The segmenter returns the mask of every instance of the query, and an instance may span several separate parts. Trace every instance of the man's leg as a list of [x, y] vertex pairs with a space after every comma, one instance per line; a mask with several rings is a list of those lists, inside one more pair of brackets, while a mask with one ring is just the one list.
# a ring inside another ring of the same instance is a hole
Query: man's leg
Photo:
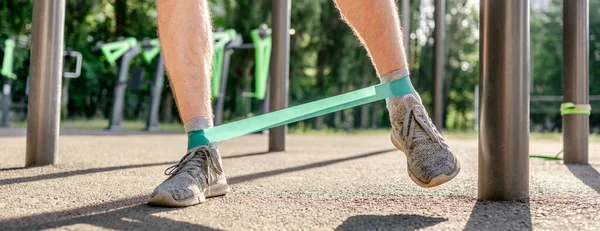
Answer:
[[[187, 0], [183, 1], [157, 0], [159, 37], [171, 86], [186, 132], [197, 131], [213, 126], [212, 117], [210, 83], [213, 49], [212, 29], [210, 17], [206, 0]], [[149, 203], [154, 205], [175, 206], [188, 206], [203, 202], [206, 197], [225, 195], [229, 190], [223, 171], [221, 160], [216, 144], [210, 144], [188, 150], [186, 154], [177, 165], [170, 167], [166, 172], [171, 176], [157, 187], [150, 198]]]
[[[456, 176], [460, 169], [457, 159], [451, 152], [445, 141], [430, 120], [418, 94], [413, 94], [387, 99], [387, 104], [393, 129], [391, 135], [392, 143], [407, 155], [408, 171], [411, 179], [420, 186], [427, 187], [437, 186], [450, 180]], [[382, 82], [387, 82], [408, 76], [408, 65], [406, 60], [402, 32], [397, 8], [394, 0], [359, 1], [353, 0], [335, 0], [340, 12], [367, 50]]]

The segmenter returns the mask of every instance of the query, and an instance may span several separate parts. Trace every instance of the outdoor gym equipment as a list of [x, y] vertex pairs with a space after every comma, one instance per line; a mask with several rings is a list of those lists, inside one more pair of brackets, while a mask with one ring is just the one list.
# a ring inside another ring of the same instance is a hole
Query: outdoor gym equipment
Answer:
[[215, 125], [221, 124], [222, 122], [227, 83], [229, 71], [229, 66], [231, 55], [233, 51], [232, 47], [242, 45], [242, 37], [236, 33], [236, 31], [232, 29], [218, 32], [214, 32], [213, 37], [215, 41], [213, 61], [213, 71], [211, 81], [213, 99], [216, 98], [215, 113]]
[[121, 130], [121, 125], [125, 93], [127, 85], [127, 77], [129, 73], [129, 69], [131, 64], [131, 60], [141, 53], [142, 49], [138, 45], [138, 41], [134, 38], [130, 37], [121, 41], [114, 42], [100, 45], [100, 49], [107, 61], [111, 66], [115, 66], [118, 59], [121, 60], [115, 85], [113, 102], [109, 124], [106, 130], [115, 131]]
[[2, 66], [0, 70], [0, 73], [4, 78], [2, 89], [2, 118], [0, 121], [0, 127], [9, 127], [8, 121], [9, 113], [12, 103], [11, 90], [12, 79], [13, 81], [17, 76], [13, 73], [14, 55], [15, 42], [14, 39], [6, 39], [3, 46], [0, 47], [4, 54], [2, 62]]
[[269, 70], [271, 50], [271, 32], [266, 25], [263, 24], [257, 29], [251, 31], [252, 44], [244, 44], [240, 35], [236, 35], [234, 30], [229, 30], [222, 32], [217, 32], [215, 37], [220, 39], [215, 46], [215, 59], [213, 63], [213, 75], [212, 79], [213, 97], [217, 97], [215, 108], [215, 118], [214, 125], [222, 125], [225, 96], [228, 77], [230, 55], [237, 49], [255, 49], [255, 78], [254, 83], [255, 87], [254, 92], [244, 92], [241, 97], [252, 97], [263, 101], [262, 112], [263, 114], [269, 111], [268, 93], [267, 91], [269, 75]]
[[160, 44], [157, 38], [153, 39], [145, 38], [141, 43], [131, 37], [120, 41], [104, 44], [99, 44], [100, 48], [108, 63], [113, 66], [116, 65], [116, 60], [121, 59], [119, 70], [115, 87], [114, 99], [109, 124], [106, 130], [116, 131], [121, 130], [121, 126], [125, 96], [128, 85], [131, 90], [137, 90], [143, 82], [144, 77], [143, 70], [131, 75], [133, 76], [127, 82], [131, 61], [140, 54], [147, 64], [152, 64], [153, 60], [158, 56], [157, 66], [154, 79], [151, 84], [151, 97], [150, 106], [144, 130], [149, 131], [158, 131], [158, 114], [164, 79], [164, 61], [160, 51]]
[[[4, 56], [2, 60], [2, 69], [0, 70], [0, 74], [5, 77], [2, 89], [2, 110], [0, 123], [0, 127], [9, 127], [8, 119], [10, 110], [13, 108], [11, 84], [17, 77], [13, 71], [14, 59], [14, 51], [16, 47], [16, 42], [12, 39], [6, 39], [4, 45], [0, 47], [3, 50]], [[75, 67], [73, 72], [65, 71], [62, 74], [63, 77], [68, 79], [73, 78], [77, 78], [81, 75], [82, 58], [82, 54], [76, 51], [72, 51], [70, 48], [64, 51], [64, 57], [70, 57], [75, 58]], [[69, 80], [64, 80], [62, 88], [62, 101], [60, 102], [66, 103], [66, 99], [68, 96], [68, 86]], [[29, 77], [27, 80], [27, 89], [29, 86]], [[26, 95], [28, 92], [26, 89]], [[65, 106], [64, 104], [60, 106]]]
[[160, 51], [160, 45], [159, 40], [156, 38], [151, 40], [149, 39], [144, 39], [142, 42], [142, 56], [146, 63], [151, 64], [154, 58], [158, 57], [157, 65], [154, 79], [151, 85], [151, 99], [148, 117], [147, 118], [146, 126], [145, 130], [150, 131], [159, 131], [158, 120], [158, 113], [160, 105], [160, 99], [162, 94], [164, 79], [164, 61]]

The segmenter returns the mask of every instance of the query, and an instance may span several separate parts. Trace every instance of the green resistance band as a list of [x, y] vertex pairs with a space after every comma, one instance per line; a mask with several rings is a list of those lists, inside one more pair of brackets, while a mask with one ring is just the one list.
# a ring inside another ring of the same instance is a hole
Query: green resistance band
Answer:
[[575, 104], [571, 102], [568, 102], [561, 104], [561, 109], [560, 107], [561, 115], [566, 115], [581, 114], [590, 115], [591, 113], [591, 105], [587, 104]]
[[411, 94], [415, 92], [408, 76], [393, 81], [364, 88], [343, 94], [295, 106], [246, 119], [198, 131], [188, 133], [188, 149], [245, 135], [264, 130], [311, 118], [338, 111], [385, 99], [402, 95]]
[[[591, 105], [587, 104], [575, 104], [571, 102], [568, 102], [561, 104], [560, 110], [562, 116], [567, 115], [579, 115], [581, 114], [586, 115], [590, 115], [591, 113]], [[563, 152], [564, 151], [560, 151], [556, 156], [552, 157], [553, 156], [531, 155], [528, 157], [533, 158], [552, 160], [563, 160], [563, 158], [559, 157]]]

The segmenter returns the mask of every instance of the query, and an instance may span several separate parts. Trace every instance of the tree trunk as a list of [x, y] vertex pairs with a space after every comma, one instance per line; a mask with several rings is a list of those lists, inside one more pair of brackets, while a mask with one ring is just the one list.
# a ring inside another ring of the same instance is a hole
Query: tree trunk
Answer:
[[115, 33], [116, 37], [122, 36], [126, 36], [125, 31], [126, 26], [127, 8], [127, 1], [125, 0], [116, 0], [115, 3], [115, 10], [116, 28]]

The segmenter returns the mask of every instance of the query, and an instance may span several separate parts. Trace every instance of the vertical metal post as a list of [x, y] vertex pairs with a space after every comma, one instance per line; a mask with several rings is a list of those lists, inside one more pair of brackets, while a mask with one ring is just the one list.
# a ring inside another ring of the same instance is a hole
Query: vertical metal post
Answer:
[[443, 124], [443, 88], [444, 68], [445, 66], [444, 61], [445, 57], [444, 52], [444, 32], [445, 0], [435, 0], [435, 11], [434, 15], [435, 21], [434, 42], [434, 79], [433, 83], [434, 87], [433, 92], [433, 122], [437, 129], [441, 131]]
[[402, 4], [401, 8], [402, 16], [401, 15], [402, 20], [402, 24], [404, 36], [404, 40], [406, 56], [407, 61], [409, 61], [410, 57], [410, 15], [411, 17], [410, 10], [410, 0], [402, 0]]
[[26, 166], [55, 164], [58, 150], [58, 140], [59, 132], [61, 88], [63, 52], [63, 38], [64, 22], [65, 0], [48, 1], [44, 0], [34, 0], [33, 7], [30, 72], [31, 74], [27, 126], [26, 159]]
[[162, 92], [164, 80], [164, 72], [165, 68], [164, 65], [164, 61], [162, 53], [158, 57], [157, 69], [155, 74], [154, 83], [152, 84], [151, 95], [151, 101], [145, 130], [150, 131], [156, 131], [160, 130], [158, 124], [158, 114]]
[[529, 197], [529, 94], [528, 80], [530, 68], [529, 57], [529, 0], [480, 0], [480, 59], [481, 63], [480, 76], [480, 107], [478, 177], [478, 200], [517, 200]]
[[122, 56], [119, 71], [115, 85], [113, 104], [109, 126], [107, 130], [113, 131], [117, 131], [121, 130], [121, 123], [122, 119], [126, 88], [127, 88], [127, 78], [129, 73], [129, 69], [131, 62], [131, 60], [141, 53], [141, 49], [140, 46], [135, 46], [129, 50]]
[[[589, 4], [588, 0], [571, 0], [567, 1], [563, 1], [563, 38], [564, 72], [563, 76], [564, 88], [564, 102], [571, 102], [577, 104], [589, 104]], [[564, 164], [588, 164], [588, 158], [589, 115], [577, 114], [575, 115], [563, 115], [563, 122]]]
[[219, 92], [217, 100], [215, 107], [215, 111], [214, 126], [223, 124], [224, 104], [226, 95], [227, 85], [230, 67], [231, 54], [235, 51], [230, 47], [239, 46], [243, 43], [241, 36], [238, 35], [237, 37], [228, 43], [225, 47], [223, 61], [222, 65], [221, 80]]
[[[270, 70], [271, 76], [271, 83], [270, 87], [271, 95], [270, 111], [275, 111], [288, 107], [288, 97], [289, 87], [288, 83], [289, 75], [289, 60], [290, 36], [289, 32], [290, 28], [290, 22], [291, 0], [272, 0], [273, 40], [273, 45]], [[285, 151], [285, 141], [287, 130], [287, 126], [282, 126], [270, 129], [269, 136], [269, 151]]]
[[[11, 109], [12, 100], [11, 87], [12, 79], [8, 78], [3, 78], [4, 79], [1, 91], [2, 97], [2, 110], [0, 122], [0, 127], [8, 127], [10, 126], [8, 122], [9, 121], [10, 107]], [[1, 79], [2, 77], [3, 76], [0, 76]]]
[[478, 130], [479, 120], [479, 105], [480, 107], [479, 101], [480, 97], [479, 96], [480, 91], [479, 90], [479, 85], [476, 85], [474, 88], [474, 129], [477, 130]]

